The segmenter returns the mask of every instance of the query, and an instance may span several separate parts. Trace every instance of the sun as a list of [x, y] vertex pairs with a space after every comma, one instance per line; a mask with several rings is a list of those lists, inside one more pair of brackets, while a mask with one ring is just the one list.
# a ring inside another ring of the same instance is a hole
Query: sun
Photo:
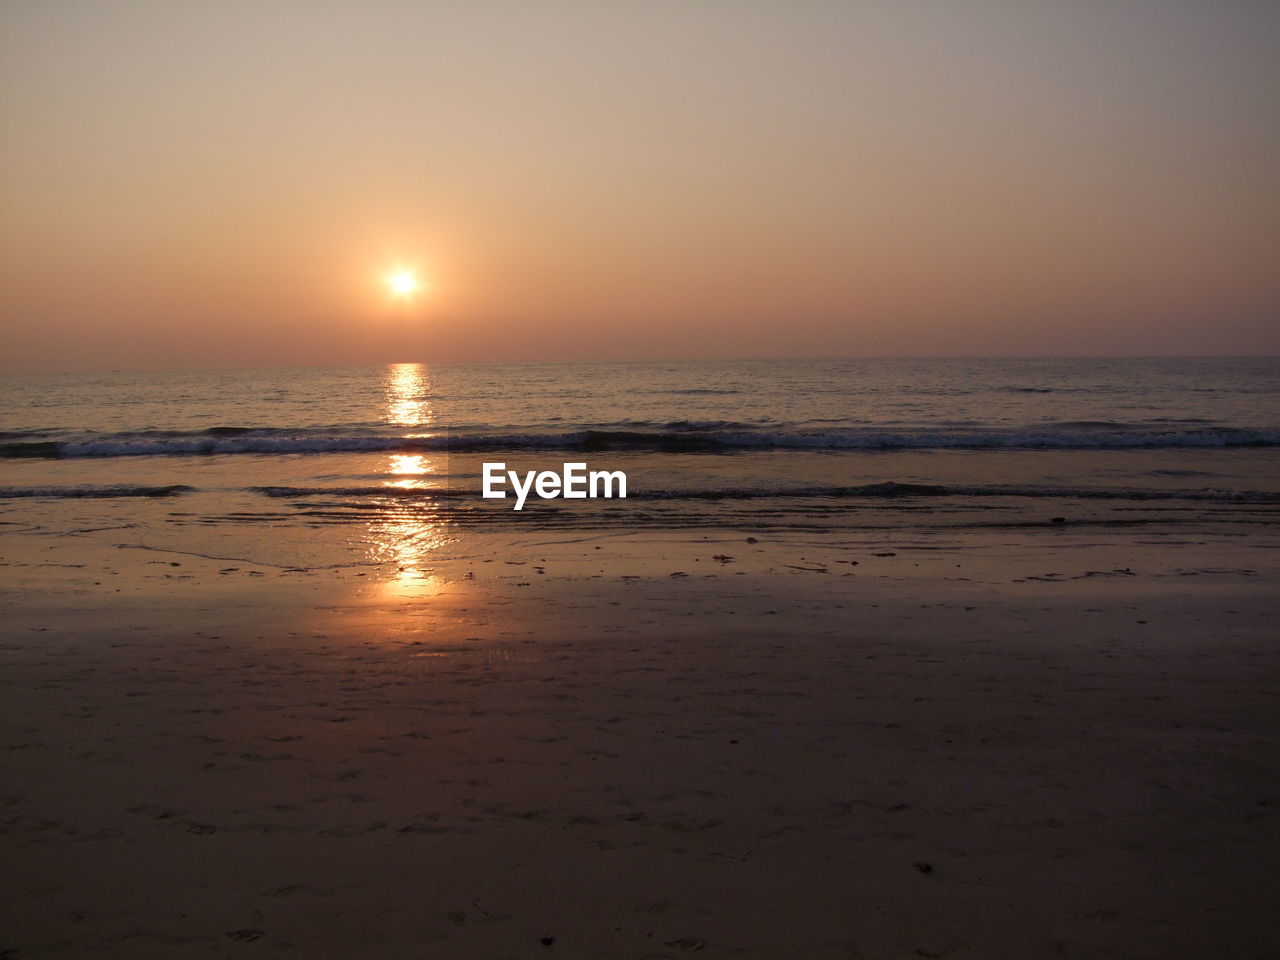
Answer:
[[387, 286], [392, 296], [402, 299], [406, 299], [414, 295], [419, 289], [420, 285], [418, 280], [412, 272], [402, 269], [398, 269], [389, 274], [386, 278]]

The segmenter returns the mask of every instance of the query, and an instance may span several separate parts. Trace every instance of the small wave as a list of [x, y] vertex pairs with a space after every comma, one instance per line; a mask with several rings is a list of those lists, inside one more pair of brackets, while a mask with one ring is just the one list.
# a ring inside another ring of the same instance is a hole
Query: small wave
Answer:
[[334, 487], [311, 487], [275, 485], [248, 487], [249, 491], [273, 498], [304, 498], [316, 496], [355, 497], [387, 497], [399, 499], [432, 499], [451, 495], [450, 491], [444, 488], [368, 486]]
[[323, 436], [256, 430], [241, 435], [115, 436], [69, 441], [35, 441], [0, 444], [0, 458], [57, 458], [247, 454], [297, 454], [345, 452], [538, 450], [690, 452], [724, 452], [777, 449], [859, 451], [920, 449], [1071, 450], [1201, 447], [1280, 446], [1280, 429], [1213, 427], [1153, 431], [1149, 426], [1108, 422], [1078, 422], [1019, 428], [968, 428], [864, 427], [822, 430], [768, 429], [738, 424], [686, 421], [655, 429], [588, 429], [566, 432], [453, 432], [422, 436], [369, 435]]
[[945, 497], [1057, 499], [1069, 500], [1179, 500], [1280, 505], [1280, 493], [1211, 489], [1189, 490], [1166, 490], [1145, 488], [1069, 487], [1049, 487], [1026, 485], [939, 485], [889, 481], [875, 484], [828, 487], [714, 489], [703, 491], [649, 491], [630, 495], [645, 499], [668, 499], [854, 498]]
[[[679, 420], [677, 421], [669, 421], [662, 425], [662, 429], [673, 431], [696, 431], [700, 432], [714, 430], [748, 430], [753, 428], [751, 424], [735, 421], [713, 420]], [[638, 424], [644, 426], [649, 424]]]
[[165, 497], [177, 495], [194, 490], [191, 486], [180, 484], [159, 486], [105, 485], [50, 486], [38, 487], [0, 487], [0, 499], [45, 498], [115, 498], [138, 497]]
[[210, 436], [218, 437], [239, 436], [262, 429], [242, 426], [215, 426], [206, 429], [204, 433]]
[[379, 451], [419, 449], [442, 449], [448, 445], [443, 437], [402, 437], [370, 436], [324, 437], [256, 435], [249, 436], [189, 436], [161, 439], [130, 438], [0, 445], [0, 457], [104, 458], [108, 457], [237, 454], [277, 454]]
[[0, 457], [7, 458], [57, 458], [62, 456], [61, 449], [63, 444], [52, 441], [29, 441], [16, 443], [0, 443]]
[[948, 430], [867, 428], [820, 431], [729, 430], [695, 434], [673, 432], [587, 431], [580, 444], [582, 449], [647, 448], [658, 450], [810, 449], [815, 450], [902, 450], [911, 449], [1074, 450], [1199, 447], [1280, 446], [1280, 429], [1211, 428], [1168, 431], [1154, 431], [1121, 424], [1096, 424], [1014, 429], [952, 429]]
[[0, 440], [15, 440], [39, 437], [46, 437], [50, 435], [49, 431], [29, 429], [30, 430], [0, 430]]
[[724, 388], [689, 388], [687, 389], [659, 390], [651, 391], [656, 394], [671, 395], [736, 395], [742, 393], [740, 389]]
[[[1119, 487], [1052, 487], [1029, 485], [943, 485], [888, 481], [870, 484], [833, 486], [774, 486], [630, 490], [626, 499], [644, 501], [681, 500], [841, 499], [946, 498], [1019, 498], [1064, 500], [1197, 501], [1263, 505], [1280, 504], [1280, 493], [1213, 489], [1183, 490]], [[248, 490], [271, 498], [302, 499], [317, 497], [344, 498], [384, 498], [429, 500], [481, 498], [481, 490], [473, 488], [407, 488], [372, 486], [331, 487], [283, 486], [255, 486]]]

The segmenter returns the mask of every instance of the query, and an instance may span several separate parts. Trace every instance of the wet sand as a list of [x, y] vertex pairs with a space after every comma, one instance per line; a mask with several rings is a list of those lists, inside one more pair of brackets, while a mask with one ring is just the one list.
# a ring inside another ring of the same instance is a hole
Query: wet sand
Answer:
[[421, 569], [291, 570], [210, 558], [49, 542], [35, 563], [8, 568], [2, 667], [0, 957], [615, 958], [668, 957], [1266, 957], [1280, 934], [1269, 908], [1280, 880], [1280, 717], [1276, 550], [1263, 536], [1238, 544], [1057, 541], [1042, 533], [955, 545], [749, 543], [747, 533], [492, 543]]

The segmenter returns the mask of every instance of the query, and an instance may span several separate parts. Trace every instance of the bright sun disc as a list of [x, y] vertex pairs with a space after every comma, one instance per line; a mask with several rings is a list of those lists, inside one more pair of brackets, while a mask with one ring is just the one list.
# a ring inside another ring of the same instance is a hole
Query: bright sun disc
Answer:
[[388, 276], [387, 281], [391, 293], [398, 297], [406, 297], [414, 293], [418, 288], [418, 281], [411, 272], [401, 270], [395, 272]]

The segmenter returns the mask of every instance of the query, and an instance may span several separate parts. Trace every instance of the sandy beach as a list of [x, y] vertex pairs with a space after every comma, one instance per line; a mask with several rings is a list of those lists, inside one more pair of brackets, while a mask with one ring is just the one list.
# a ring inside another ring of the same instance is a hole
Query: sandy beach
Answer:
[[956, 543], [799, 543], [654, 531], [557, 542], [546, 536], [490, 544], [421, 570], [292, 570], [52, 538], [8, 591], [3, 648], [3, 957], [14, 958], [269, 956], [414, 958], [663, 957], [1266, 957], [1280, 932], [1267, 906], [1276, 890], [1278, 825], [1275, 542], [1257, 534], [1225, 556], [1219, 543], [1156, 544], [1043, 531]]

